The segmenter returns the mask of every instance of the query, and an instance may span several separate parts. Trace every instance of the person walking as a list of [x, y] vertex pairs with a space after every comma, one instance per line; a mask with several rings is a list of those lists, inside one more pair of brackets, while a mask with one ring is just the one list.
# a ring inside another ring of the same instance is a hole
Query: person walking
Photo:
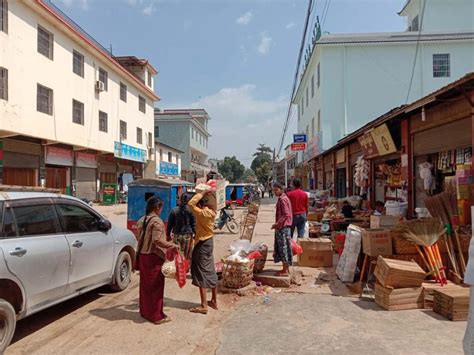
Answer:
[[293, 216], [293, 221], [291, 229], [291, 237], [293, 237], [295, 229], [297, 230], [297, 238], [304, 238], [305, 225], [307, 221], [307, 216], [309, 208], [309, 199], [307, 193], [301, 189], [301, 180], [298, 178], [293, 178], [293, 190], [289, 191], [287, 195], [291, 203]]
[[167, 234], [168, 240], [171, 240], [180, 247], [180, 253], [186, 260], [191, 260], [194, 236], [196, 232], [196, 223], [195, 218], [188, 205], [190, 197], [187, 193], [182, 194], [179, 202], [179, 206], [175, 207], [170, 213], [167, 226]]
[[168, 249], [173, 249], [178, 250], [179, 246], [171, 242], [167, 241], [165, 227], [163, 222], [159, 217], [163, 208], [163, 201], [156, 197], [152, 197], [147, 201], [146, 210], [146, 215], [139, 220], [138, 225], [139, 236], [137, 254], [137, 265], [140, 273], [139, 296], [139, 306], [141, 316], [151, 322], [157, 324], [162, 324], [171, 321], [171, 318], [166, 315], [163, 311], [165, 278], [161, 270], [166, 258], [166, 253]]
[[[194, 249], [192, 255], [191, 265], [192, 285], [199, 287], [201, 306], [190, 309], [190, 312], [194, 313], [207, 314], [208, 310], [208, 306], [216, 310], [218, 309], [217, 302], [217, 284], [218, 280], [215, 268], [215, 264], [213, 250], [214, 223], [216, 216], [216, 211], [213, 206], [209, 204], [208, 195], [213, 192], [209, 190], [203, 193], [198, 193], [187, 203], [196, 219], [196, 229]], [[211, 301], [207, 302], [207, 289], [211, 289], [212, 295]]]
[[261, 195], [262, 200], [265, 196], [265, 186], [264, 188], [263, 184], [259, 184], [259, 190], [261, 194]]
[[278, 274], [280, 276], [285, 276], [289, 274], [289, 268], [292, 264], [292, 257], [293, 257], [291, 245], [291, 239], [292, 213], [290, 200], [284, 192], [282, 184], [277, 183], [273, 183], [273, 191], [278, 199], [276, 205], [276, 214], [275, 223], [271, 228], [275, 230], [274, 243], [274, 254], [273, 252], [274, 263], [282, 262], [283, 268]]

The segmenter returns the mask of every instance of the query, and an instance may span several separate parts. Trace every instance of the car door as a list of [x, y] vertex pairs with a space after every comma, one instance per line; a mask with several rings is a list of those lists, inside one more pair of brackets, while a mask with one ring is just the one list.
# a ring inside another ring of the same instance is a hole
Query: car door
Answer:
[[28, 309], [39, 307], [64, 296], [68, 282], [70, 255], [69, 247], [65, 236], [61, 231], [55, 209], [50, 200], [39, 199], [37, 200], [20, 200], [6, 203], [4, 214], [4, 221], [0, 244], [9, 271], [16, 276], [24, 288], [26, 295], [26, 303]]
[[60, 221], [66, 236], [66, 238], [71, 250], [71, 265], [69, 279], [69, 289], [72, 291], [77, 291], [107, 280], [111, 278], [114, 265], [115, 245], [111, 231], [99, 231], [99, 224], [101, 217], [86, 206], [80, 203], [65, 201], [58, 201], [56, 205]]

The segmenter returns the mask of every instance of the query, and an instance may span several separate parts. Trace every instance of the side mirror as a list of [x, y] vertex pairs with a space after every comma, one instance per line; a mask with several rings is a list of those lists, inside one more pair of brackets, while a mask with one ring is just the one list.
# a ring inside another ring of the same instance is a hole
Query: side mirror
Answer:
[[105, 232], [109, 231], [112, 227], [112, 226], [111, 222], [105, 219], [101, 219], [100, 221], [99, 219], [98, 230]]

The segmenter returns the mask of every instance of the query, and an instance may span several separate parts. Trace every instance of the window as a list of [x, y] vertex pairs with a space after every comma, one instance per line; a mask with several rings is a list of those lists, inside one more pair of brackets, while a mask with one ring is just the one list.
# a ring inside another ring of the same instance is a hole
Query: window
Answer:
[[127, 102], [127, 85], [120, 83], [120, 100]]
[[140, 96], [139, 97], [139, 111], [144, 112], [142, 113], [146, 113], [146, 99]]
[[320, 77], [321, 79], [320, 70], [320, 63], [318, 63], [317, 68], [317, 86], [319, 89], [320, 85], [320, 81], [321, 83]]
[[314, 137], [315, 123], [315, 119], [313, 116], [311, 124], [311, 137]]
[[127, 123], [124, 121], [120, 120], [120, 139], [127, 139]]
[[37, 205], [31, 206], [13, 207], [13, 213], [16, 224], [17, 236], [29, 236], [40, 235], [55, 234], [59, 232], [59, 227], [57, 221], [57, 217], [53, 205]]
[[310, 88], [306, 87], [306, 107], [308, 106], [309, 100], [309, 89]]
[[98, 231], [99, 219], [88, 211], [78, 206], [70, 205], [59, 205], [57, 208], [60, 218], [61, 223], [64, 229], [65, 233], [69, 234], [78, 233], [82, 233]]
[[298, 111], [298, 123], [300, 121], [301, 115], [301, 109], [300, 105], [297, 105]]
[[148, 71], [147, 74], [148, 82], [148, 86], [151, 87], [152, 85], [152, 75], [150, 71]]
[[418, 15], [416, 16], [414, 17], [416, 18], [413, 18], [411, 26], [411, 31], [419, 31], [419, 19]]
[[17, 231], [14, 218], [13, 213], [11, 208], [6, 208], [4, 213], [3, 226], [3, 232], [2, 237], [7, 237], [5, 238], [17, 236]]
[[149, 147], [153, 147], [153, 136], [151, 132], [149, 132], [148, 135], [148, 145]]
[[160, 157], [160, 161], [163, 161], [163, 152], [161, 148], [159, 151]]
[[37, 51], [41, 54], [52, 60], [53, 60], [53, 42], [54, 38], [53, 34], [38, 25], [37, 42]]
[[175, 159], [176, 157], [176, 164], [179, 164], [179, 154], [176, 154]]
[[321, 130], [321, 112], [319, 109], [318, 113], [317, 124], [317, 131], [320, 132]]
[[433, 54], [433, 77], [450, 77], [450, 54]]
[[171, 163], [172, 163], [172, 153], [170, 152], [168, 152], [168, 162]]
[[155, 132], [155, 138], [159, 138], [159, 132], [160, 134], [159, 126], [155, 126], [155, 130], [154, 128]]
[[8, 100], [8, 70], [5, 68], [0, 67], [0, 99], [7, 100]]
[[104, 85], [104, 90], [107, 91], [108, 91], [108, 72], [101, 68], [99, 68], [99, 81], [103, 83]]
[[304, 113], [304, 95], [301, 102], [301, 114], [303, 117]]
[[194, 128], [192, 128], [191, 132], [192, 130], [192, 139], [194, 139], [195, 133], [194, 135], [195, 131], [194, 133]]
[[0, 31], [2, 31], [6, 33], [8, 33], [8, 1], [6, 0], [0, 0]]
[[50, 89], [39, 84], [37, 84], [37, 111], [50, 115], [52, 115], [53, 99], [53, 91]]
[[108, 117], [107, 113], [100, 111], [99, 112], [99, 131], [107, 133], [108, 131]]
[[73, 53], [73, 72], [78, 75], [82, 77], [84, 77], [84, 56], [78, 52], [74, 50]]
[[314, 95], [314, 73], [311, 78], [311, 96], [313, 99]]
[[142, 134], [142, 129], [137, 127], [137, 142], [138, 144], [142, 144], [143, 143]]
[[83, 103], [73, 99], [72, 102], [72, 117], [73, 123], [84, 125], [84, 105]]

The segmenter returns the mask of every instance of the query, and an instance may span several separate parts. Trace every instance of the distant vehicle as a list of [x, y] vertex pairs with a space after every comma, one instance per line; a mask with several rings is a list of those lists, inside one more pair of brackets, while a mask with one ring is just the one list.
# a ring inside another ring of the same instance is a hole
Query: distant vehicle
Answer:
[[261, 197], [256, 185], [247, 183], [243, 183], [239, 184], [228, 184], [226, 187], [226, 208], [236, 209], [234, 208], [239, 207], [245, 206], [250, 203], [259, 203]]
[[131, 280], [132, 262], [135, 257], [136, 239], [130, 231], [114, 226], [86, 203], [73, 197], [53, 193], [35, 192], [17, 192], [7, 191], [0, 194], [0, 355], [4, 352], [13, 337], [17, 320], [21, 319], [54, 305], [104, 285], [110, 285], [113, 290], [120, 291], [127, 288]]

